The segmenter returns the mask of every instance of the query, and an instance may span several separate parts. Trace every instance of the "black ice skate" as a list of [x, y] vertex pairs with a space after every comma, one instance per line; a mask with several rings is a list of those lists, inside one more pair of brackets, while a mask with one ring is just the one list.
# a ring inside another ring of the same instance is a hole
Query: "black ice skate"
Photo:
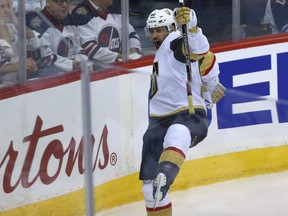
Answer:
[[170, 184], [167, 184], [167, 178], [165, 174], [163, 173], [158, 173], [157, 177], [154, 179], [153, 184], [153, 196], [155, 200], [154, 205], [154, 210], [158, 205], [158, 204], [166, 195], [169, 189]]

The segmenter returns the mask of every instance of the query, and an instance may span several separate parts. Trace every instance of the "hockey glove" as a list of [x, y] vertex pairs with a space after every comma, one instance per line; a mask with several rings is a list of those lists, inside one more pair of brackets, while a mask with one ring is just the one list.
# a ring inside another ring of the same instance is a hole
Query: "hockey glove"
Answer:
[[213, 107], [213, 102], [212, 100], [210, 90], [209, 92], [208, 88], [206, 84], [203, 84], [201, 88], [201, 93], [204, 100], [205, 104], [208, 109], [212, 109]]
[[195, 11], [187, 7], [180, 7], [174, 9], [174, 18], [176, 21], [179, 27], [180, 27], [183, 25], [187, 25], [188, 32], [189, 31], [193, 33], [197, 30], [197, 17]]
[[[202, 86], [201, 93], [202, 91], [202, 97], [204, 98], [207, 108], [211, 109], [213, 106], [213, 104], [215, 104], [222, 99], [222, 98], [225, 94], [226, 88], [219, 82], [219, 78], [217, 77], [215, 77], [215, 78], [208, 82], [204, 82]], [[211, 94], [208, 94], [208, 90], [209, 92]]]
[[221, 100], [222, 98], [225, 94], [226, 88], [220, 83], [219, 83], [215, 86], [214, 86], [208, 90], [211, 92], [212, 101], [214, 104]]

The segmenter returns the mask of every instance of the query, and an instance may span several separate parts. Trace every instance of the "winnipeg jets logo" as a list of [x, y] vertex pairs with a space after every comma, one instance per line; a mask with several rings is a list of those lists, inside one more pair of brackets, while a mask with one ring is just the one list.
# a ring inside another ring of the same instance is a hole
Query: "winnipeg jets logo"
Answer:
[[110, 49], [111, 51], [118, 52], [118, 53], [121, 52], [121, 43], [119, 33], [117, 29], [111, 26], [108, 26], [101, 30], [100, 35], [99, 33], [98, 44], [102, 47], [106, 47]]
[[62, 56], [63, 57], [68, 57], [70, 59], [74, 59], [75, 55], [74, 45], [72, 40], [68, 37], [64, 37], [66, 38], [62, 38], [58, 46], [58, 50], [57, 51], [58, 55]]

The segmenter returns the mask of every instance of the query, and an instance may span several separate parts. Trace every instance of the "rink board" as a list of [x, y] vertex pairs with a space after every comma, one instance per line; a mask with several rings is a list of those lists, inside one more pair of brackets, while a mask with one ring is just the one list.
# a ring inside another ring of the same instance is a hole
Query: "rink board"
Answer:
[[[1, 107], [0, 118], [6, 120], [1, 123], [1, 141], [0, 164], [1, 190], [0, 215], [83, 215], [85, 211], [84, 194], [84, 181], [82, 129], [81, 84], [78, 77], [74, 75], [68, 79], [61, 77], [42, 88], [30, 86], [0, 93]], [[255, 175], [288, 170], [287, 151], [288, 136], [287, 89], [288, 75], [287, 42], [245, 48], [216, 52], [221, 70], [221, 81], [228, 90], [226, 96], [209, 114], [210, 123], [208, 136], [202, 143], [190, 150], [183, 168], [171, 190], [187, 189], [195, 186]], [[141, 183], [138, 179], [138, 174], [141, 155], [142, 137], [147, 125], [147, 93], [149, 86], [149, 75], [152, 69], [151, 64], [131, 69], [131, 73], [117, 71], [117, 76], [109, 71], [92, 75], [91, 92], [93, 150], [94, 188], [96, 212], [129, 202], [143, 199], [141, 193]]]

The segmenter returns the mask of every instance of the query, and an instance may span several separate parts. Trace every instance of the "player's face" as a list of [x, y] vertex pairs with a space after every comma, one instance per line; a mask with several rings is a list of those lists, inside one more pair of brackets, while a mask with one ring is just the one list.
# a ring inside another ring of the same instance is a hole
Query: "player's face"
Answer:
[[46, 5], [47, 8], [49, 12], [54, 18], [58, 20], [62, 20], [68, 15], [69, 11], [70, 4], [71, 0], [47, 0]]
[[167, 29], [167, 27], [158, 27], [156, 28], [151, 28], [149, 29], [150, 39], [157, 49], [159, 48], [164, 40], [168, 35], [169, 33]]

